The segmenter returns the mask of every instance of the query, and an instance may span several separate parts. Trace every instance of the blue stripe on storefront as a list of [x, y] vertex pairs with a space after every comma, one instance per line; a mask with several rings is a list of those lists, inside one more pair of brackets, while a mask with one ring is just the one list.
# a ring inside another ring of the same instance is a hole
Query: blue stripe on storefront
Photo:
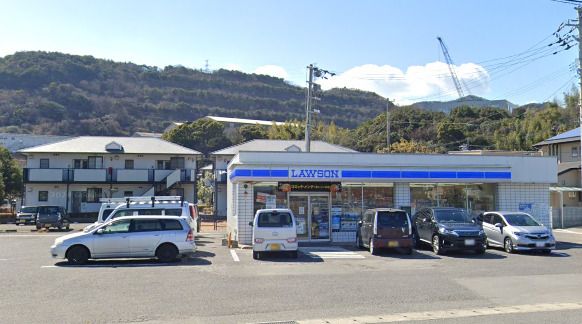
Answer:
[[430, 171], [429, 174], [429, 178], [438, 179], [443, 179], [449, 178], [453, 179], [456, 178], [457, 173], [456, 172], [448, 171]]
[[271, 170], [271, 177], [288, 177], [289, 175], [289, 171], [287, 170]]
[[[410, 170], [402, 171], [378, 171], [356, 170], [342, 170], [340, 179], [352, 179], [356, 178], [361, 179], [490, 179], [509, 180], [513, 177], [511, 172], [486, 171], [462, 171], [458, 172], [450, 171], [414, 171]], [[231, 180], [237, 177], [258, 178], [289, 178], [289, 170], [283, 169], [274, 170], [262, 169], [236, 169], [231, 172], [230, 177]], [[321, 178], [295, 178], [298, 179], [309, 179], [326, 180]]]
[[512, 176], [511, 172], [485, 172], [485, 178], [488, 179], [511, 179], [512, 177]]
[[345, 178], [370, 178], [372, 177], [372, 173], [371, 171], [351, 170], [343, 170], [342, 173], [342, 177]]
[[371, 176], [373, 178], [379, 178], [383, 179], [388, 178], [400, 178], [400, 171], [372, 171]]

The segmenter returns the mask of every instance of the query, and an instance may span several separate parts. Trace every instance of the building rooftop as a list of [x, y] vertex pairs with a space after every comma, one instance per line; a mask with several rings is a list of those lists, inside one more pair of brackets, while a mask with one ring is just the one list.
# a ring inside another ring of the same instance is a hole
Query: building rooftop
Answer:
[[[220, 150], [211, 153], [211, 155], [235, 155], [242, 151], [277, 151], [300, 152], [305, 152], [305, 140], [277, 140], [259, 139], [246, 142]], [[311, 141], [311, 152], [344, 152], [357, 153], [357, 151], [341, 146], [321, 141]]]
[[541, 152], [537, 151], [516, 151], [494, 150], [468, 150], [464, 151], [450, 151], [446, 154], [457, 155], [469, 155], [490, 156], [541, 156]]
[[580, 141], [580, 127], [573, 129], [557, 135], [547, 139], [534, 145], [535, 146], [541, 146], [551, 144], [561, 143], [568, 142]]
[[27, 148], [56, 142], [71, 138], [71, 136], [40, 135], [36, 134], [26, 134], [4, 133], [0, 133], [0, 145], [4, 146], [12, 153], [16, 152], [23, 149]]
[[225, 117], [215, 116], [206, 116], [205, 118], [220, 122], [232, 123], [245, 124], [250, 124], [254, 125], [257, 124], [261, 125], [270, 126], [274, 123], [279, 126], [286, 124], [285, 122], [280, 122], [261, 120], [250, 119], [236, 118]]
[[42, 145], [20, 150], [19, 152], [24, 154], [31, 153], [94, 153], [101, 154], [114, 153], [137, 154], [170, 154], [193, 155], [201, 155], [202, 153], [158, 138], [148, 137], [112, 137], [90, 136], [81, 136], [54, 143]]

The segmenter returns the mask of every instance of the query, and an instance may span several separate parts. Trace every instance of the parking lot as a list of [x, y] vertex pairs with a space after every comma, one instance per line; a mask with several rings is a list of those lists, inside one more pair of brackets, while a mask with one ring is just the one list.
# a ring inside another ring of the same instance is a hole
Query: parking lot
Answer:
[[[558, 249], [548, 256], [534, 253], [509, 255], [499, 249], [487, 250], [486, 255], [458, 254], [435, 256], [428, 247], [410, 255], [388, 252], [373, 257], [366, 251], [340, 246], [315, 246], [301, 247], [298, 259], [273, 256], [257, 261], [252, 259], [252, 251], [247, 249], [228, 249], [221, 244], [223, 235], [219, 233], [203, 233], [196, 238], [199, 250], [194, 257], [174, 263], [163, 264], [152, 260], [132, 260], [94, 261], [84, 266], [71, 266], [50, 257], [49, 248], [55, 238], [66, 233], [56, 232], [31, 232], [20, 226], [17, 232], [0, 233], [0, 272], [3, 292], [0, 296], [1, 322], [12, 323], [103, 323], [107, 322], [252, 323], [271, 321], [304, 321], [316, 323], [348, 321], [354, 323], [417, 321], [463, 323], [471, 316], [471, 322], [530, 322], [545, 318], [554, 323], [579, 323], [582, 313], [582, 229], [556, 230], [555, 234], [559, 241]], [[0, 225], [0, 231], [8, 229], [10, 225]]]

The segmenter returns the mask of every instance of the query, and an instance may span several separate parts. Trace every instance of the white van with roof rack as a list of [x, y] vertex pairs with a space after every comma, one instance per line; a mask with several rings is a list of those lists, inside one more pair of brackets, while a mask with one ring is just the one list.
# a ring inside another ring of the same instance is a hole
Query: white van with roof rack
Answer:
[[[180, 196], [153, 196], [149, 197], [135, 197], [117, 198], [103, 199], [102, 202], [103, 203], [98, 217], [97, 222], [85, 228], [85, 232], [103, 223], [116, 218], [126, 216], [177, 216], [186, 219], [192, 229], [197, 229], [198, 215], [196, 205], [190, 203], [186, 201]], [[112, 206], [114, 206], [114, 210], [108, 211]]]

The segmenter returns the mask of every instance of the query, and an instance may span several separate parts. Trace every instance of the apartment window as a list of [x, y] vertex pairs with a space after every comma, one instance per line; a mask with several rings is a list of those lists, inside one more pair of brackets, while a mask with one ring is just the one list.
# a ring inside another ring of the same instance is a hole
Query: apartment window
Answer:
[[91, 202], [96, 203], [94, 202], [99, 202], [99, 199], [102, 198], [102, 189], [100, 188], [88, 188], [87, 191], [87, 202]]
[[157, 169], [160, 170], [170, 170], [170, 161], [164, 160], [157, 160]]
[[98, 169], [103, 168], [103, 158], [99, 156], [92, 156], [88, 157], [88, 168], [91, 169]]
[[40, 168], [43, 169], [48, 169], [49, 167], [49, 159], [40, 159]]
[[38, 194], [38, 201], [40, 202], [44, 202], [48, 201], [48, 191], [39, 191]]
[[185, 165], [185, 159], [182, 157], [172, 157], [170, 160], [170, 168], [173, 169], [184, 169]]
[[133, 195], [133, 191], [124, 191], [124, 197], [132, 197]]
[[125, 160], [125, 169], [134, 169], [134, 160]]
[[88, 167], [88, 160], [84, 159], [75, 159], [74, 158], [73, 163], [74, 161], [73, 166], [76, 169], [87, 169]]

